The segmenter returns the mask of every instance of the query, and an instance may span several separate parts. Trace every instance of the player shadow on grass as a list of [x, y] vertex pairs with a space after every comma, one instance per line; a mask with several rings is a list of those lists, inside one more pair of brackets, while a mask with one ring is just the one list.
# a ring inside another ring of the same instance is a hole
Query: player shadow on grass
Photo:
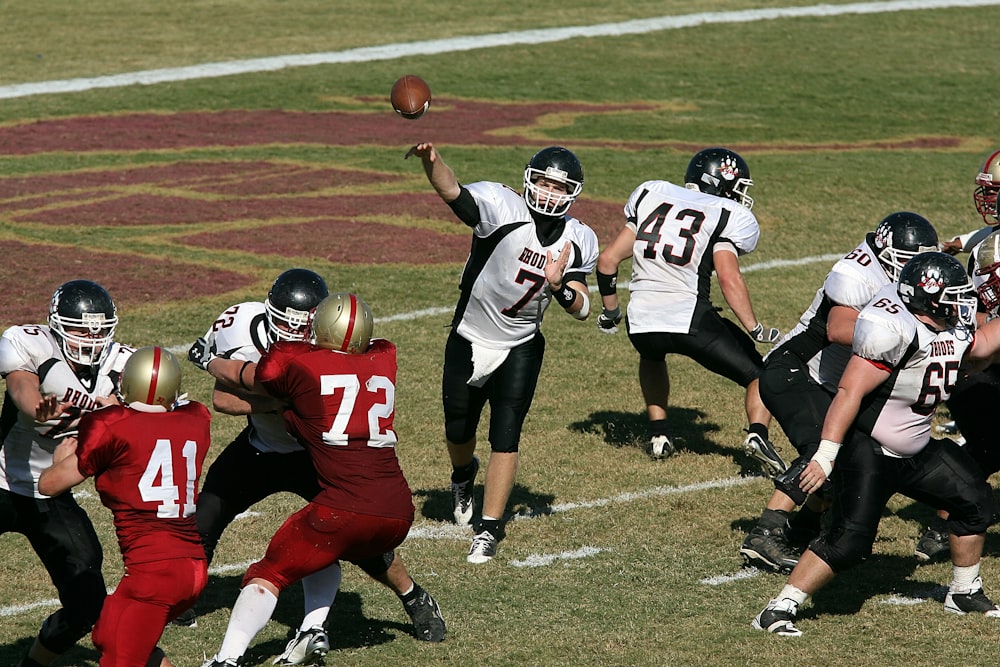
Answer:
[[[677, 452], [690, 452], [696, 454], [716, 454], [732, 458], [745, 474], [761, 475], [760, 466], [742, 450], [742, 439], [732, 445], [720, 444], [709, 436], [722, 430], [715, 422], [705, 421], [706, 413], [698, 409], [671, 406], [669, 412], [669, 428]], [[650, 456], [650, 448], [647, 416], [642, 413], [630, 413], [615, 411], [595, 411], [583, 420], [571, 423], [568, 428], [574, 432], [591, 434], [603, 437], [605, 443], [615, 448], [635, 448]]]
[[[519, 483], [515, 483], [510, 495], [507, 514], [508, 518], [512, 515], [523, 516], [532, 516], [549, 514], [556, 497], [553, 493], [538, 493]], [[420, 489], [412, 491], [414, 498], [425, 498], [418, 510], [418, 514], [427, 519], [435, 521], [453, 522], [453, 499], [449, 488], [441, 489]], [[484, 488], [481, 483], [475, 486], [474, 493], [477, 512], [482, 508]]]
[[[412, 627], [400, 609], [400, 619], [373, 619], [364, 616], [361, 596], [356, 592], [340, 590], [336, 596], [327, 621], [332, 652], [342, 649], [353, 649], [369, 647], [393, 641], [400, 635], [412, 636]], [[242, 665], [271, 664], [272, 659], [281, 654], [299, 626], [303, 611], [303, 597], [301, 585], [297, 583], [282, 592], [270, 622], [288, 628], [283, 638], [252, 643], [241, 662]], [[239, 595], [243, 574], [223, 576], [210, 575], [208, 585], [196, 608], [199, 617], [222, 610], [228, 623], [228, 616]], [[344, 568], [357, 568], [352, 564], [344, 562]], [[391, 595], [390, 591], [384, 591], [384, 595]]]
[[[73, 665], [77, 667], [98, 667], [100, 654], [92, 648], [87, 646], [76, 645], [61, 656], [58, 660], [59, 665]], [[25, 656], [35, 641], [35, 635], [28, 636], [9, 644], [0, 644], [0, 666], [17, 665], [21, 659]]]

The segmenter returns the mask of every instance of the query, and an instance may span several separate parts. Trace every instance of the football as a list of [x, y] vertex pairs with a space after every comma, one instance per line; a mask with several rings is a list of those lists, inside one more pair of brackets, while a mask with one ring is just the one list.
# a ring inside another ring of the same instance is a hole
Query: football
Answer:
[[390, 95], [390, 101], [393, 108], [400, 116], [413, 120], [420, 118], [427, 110], [431, 102], [431, 92], [429, 86], [421, 77], [412, 74], [403, 76], [393, 84]]

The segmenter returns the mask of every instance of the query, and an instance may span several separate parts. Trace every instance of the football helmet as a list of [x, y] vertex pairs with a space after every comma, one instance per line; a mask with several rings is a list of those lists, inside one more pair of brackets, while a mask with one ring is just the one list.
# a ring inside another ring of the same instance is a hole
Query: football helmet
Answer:
[[123, 404], [129, 406], [136, 403], [160, 407], [166, 410], [171, 410], [180, 396], [182, 372], [180, 365], [175, 356], [166, 349], [156, 346], [150, 346], [137, 349], [125, 363], [121, 375], [118, 397]]
[[[566, 148], [554, 146], [543, 149], [536, 153], [525, 167], [523, 178], [524, 190], [523, 194], [525, 201], [530, 209], [545, 216], [555, 217], [564, 216], [572, 204], [582, 191], [584, 176], [582, 165], [574, 154]], [[537, 186], [537, 181], [541, 178], [566, 185], [566, 193], [561, 193]]]
[[272, 342], [280, 340], [305, 340], [308, 335], [310, 323], [315, 309], [320, 302], [330, 294], [324, 279], [313, 271], [301, 268], [294, 268], [281, 273], [274, 282], [265, 301], [265, 313], [268, 335]]
[[341, 292], [326, 297], [317, 307], [312, 322], [313, 336], [317, 346], [327, 349], [357, 354], [365, 352], [368, 348], [372, 337], [374, 320], [371, 309], [362, 299], [351, 293]]
[[98, 366], [110, 351], [118, 321], [115, 304], [107, 290], [97, 283], [87, 280], [73, 280], [63, 284], [54, 292], [49, 309], [48, 324], [67, 359], [82, 366]]
[[932, 224], [925, 218], [915, 213], [903, 211], [890, 214], [882, 219], [874, 231], [867, 234], [867, 239], [886, 274], [893, 282], [898, 281], [900, 272], [909, 259], [922, 252], [935, 251], [939, 249], [938, 235]]
[[973, 328], [975, 322], [976, 300], [972, 284], [961, 262], [954, 257], [942, 252], [935, 251], [918, 254], [908, 261], [900, 273], [897, 289], [898, 295], [911, 311], [923, 313], [945, 321], [950, 326], [962, 325]]
[[754, 202], [747, 192], [753, 184], [748, 166], [744, 159], [733, 151], [720, 147], [704, 149], [695, 154], [689, 162], [685, 175], [685, 186], [690, 189], [734, 200], [751, 210]]
[[995, 316], [1000, 305], [1000, 230], [991, 233], [977, 247], [975, 255], [975, 268], [973, 279], [980, 300], [985, 308], [990, 314]]
[[994, 226], [998, 224], [997, 213], [997, 197], [1000, 190], [1000, 149], [991, 154], [983, 164], [975, 180], [974, 200], [977, 210], [988, 225]]

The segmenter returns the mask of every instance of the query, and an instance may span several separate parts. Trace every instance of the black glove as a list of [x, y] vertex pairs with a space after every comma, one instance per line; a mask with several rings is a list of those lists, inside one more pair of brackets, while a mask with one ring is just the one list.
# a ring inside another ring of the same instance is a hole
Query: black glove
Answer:
[[622, 316], [620, 308], [616, 308], [612, 311], [603, 308], [597, 320], [598, 329], [603, 333], [608, 334], [616, 334], [618, 331], [618, 326], [622, 320]]
[[757, 342], [771, 344], [777, 343], [781, 336], [781, 332], [775, 327], [766, 328], [762, 323], [758, 322], [754, 329], [750, 333], [751, 337]]
[[196, 366], [203, 371], [207, 371], [209, 362], [217, 357], [214, 336], [209, 343], [204, 337], [200, 337], [193, 343], [188, 352], [188, 359]]

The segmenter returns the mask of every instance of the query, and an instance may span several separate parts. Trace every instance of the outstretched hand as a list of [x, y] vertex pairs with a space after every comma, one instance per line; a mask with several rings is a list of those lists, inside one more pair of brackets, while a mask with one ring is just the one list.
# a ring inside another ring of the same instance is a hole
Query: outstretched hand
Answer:
[[776, 343], [781, 338], [781, 333], [779, 329], [772, 327], [765, 327], [762, 323], [758, 322], [754, 329], [749, 332], [755, 342], [770, 344]]
[[550, 285], [553, 290], [561, 289], [563, 281], [563, 276], [568, 265], [572, 247], [571, 243], [567, 241], [564, 245], [557, 258], [553, 259], [552, 253], [546, 250], [547, 259], [545, 269], [545, 276]]
[[433, 144], [429, 142], [422, 142], [424, 143], [419, 143], [410, 148], [404, 156], [404, 160], [412, 156], [420, 157], [420, 158], [429, 162], [433, 162], [437, 159], [437, 154]]
[[57, 396], [51, 394], [49, 395], [44, 395], [39, 401], [36, 406], [35, 413], [35, 420], [39, 422], [46, 422], [63, 414], [73, 404], [69, 402], [60, 402]]

